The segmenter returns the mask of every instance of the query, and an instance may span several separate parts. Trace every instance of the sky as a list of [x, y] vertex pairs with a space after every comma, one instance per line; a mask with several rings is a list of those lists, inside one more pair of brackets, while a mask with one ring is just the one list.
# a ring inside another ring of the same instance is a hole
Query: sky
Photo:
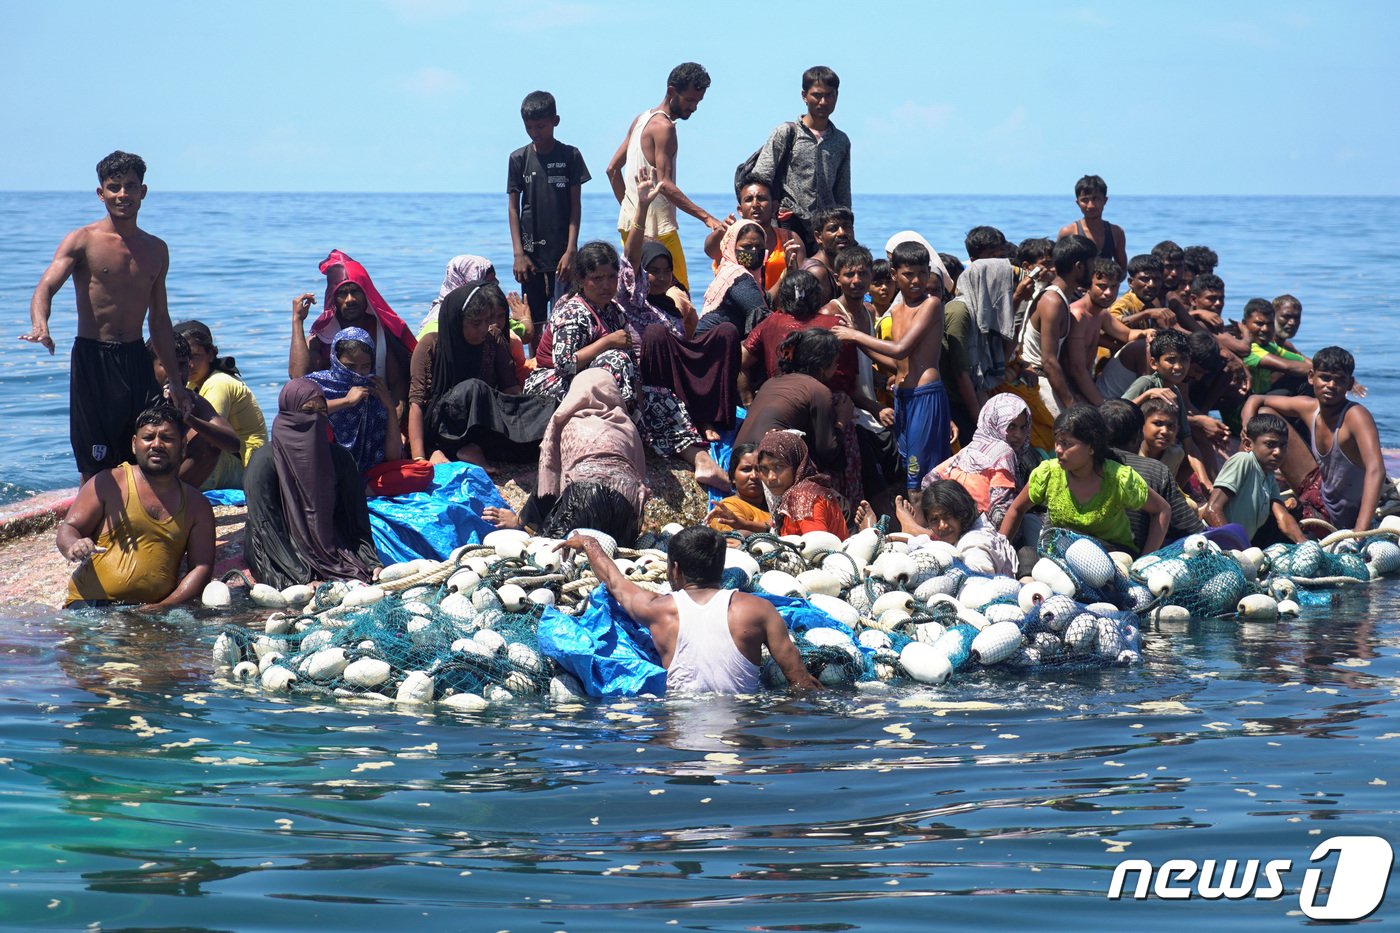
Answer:
[[404, 0], [165, 2], [6, 2], [0, 44], [0, 190], [72, 190], [95, 186], [94, 164], [117, 147], [143, 155], [152, 188], [194, 191], [501, 192], [508, 153], [526, 142], [517, 111], [524, 94], [539, 87], [555, 93], [562, 118], [557, 137], [580, 148], [601, 190], [607, 162], [635, 114], [661, 101], [669, 68], [686, 59], [705, 64], [714, 81], [697, 114], [680, 128], [679, 185], [691, 192], [729, 191], [735, 167], [781, 122], [801, 114], [800, 74], [817, 62], [834, 68], [843, 80], [834, 120], [853, 140], [853, 190], [873, 194], [1067, 194], [1083, 173], [1101, 174], [1114, 193], [1173, 195], [1400, 195], [1399, 19], [1391, 2], [1335, 2], [997, 3], [651, 3], [590, 0]]

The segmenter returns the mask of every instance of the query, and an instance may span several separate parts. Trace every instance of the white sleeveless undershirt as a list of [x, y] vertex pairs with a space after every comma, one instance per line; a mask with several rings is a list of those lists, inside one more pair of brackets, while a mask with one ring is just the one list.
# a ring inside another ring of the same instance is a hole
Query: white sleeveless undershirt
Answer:
[[[623, 172], [625, 191], [619, 214], [618, 228], [624, 236], [633, 223], [637, 210], [637, 196], [636, 173], [640, 165], [653, 165], [645, 157], [642, 150], [642, 137], [653, 116], [659, 114], [669, 120], [670, 116], [661, 110], [648, 110], [637, 119], [628, 143], [627, 154]], [[649, 206], [644, 226], [644, 235], [654, 239], [677, 230], [677, 216], [675, 207], [664, 194], [658, 194]]]
[[717, 693], [744, 694], [757, 692], [759, 685], [759, 669], [739, 651], [730, 632], [729, 623], [729, 609], [733, 590], [719, 590], [702, 606], [683, 590], [673, 594], [679, 614], [679, 626], [674, 654], [667, 675], [667, 694]]

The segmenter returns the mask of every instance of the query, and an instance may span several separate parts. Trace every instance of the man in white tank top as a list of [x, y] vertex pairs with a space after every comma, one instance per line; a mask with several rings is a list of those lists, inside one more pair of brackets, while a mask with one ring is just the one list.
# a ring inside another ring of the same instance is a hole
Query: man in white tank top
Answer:
[[725, 693], [746, 694], [758, 691], [761, 650], [766, 645], [790, 684], [800, 689], [820, 689], [820, 683], [807, 671], [784, 622], [771, 603], [753, 595], [720, 588], [726, 549], [725, 539], [717, 532], [704, 526], [684, 529], [671, 539], [668, 549], [668, 580], [672, 593], [659, 594], [646, 591], [627, 579], [593, 536], [575, 534], [558, 548], [583, 550], [594, 573], [631, 618], [648, 628], [667, 674], [667, 694]]
[[723, 227], [722, 222], [690, 200], [677, 186], [675, 168], [678, 144], [675, 121], [688, 119], [696, 111], [710, 83], [710, 76], [700, 64], [688, 62], [675, 67], [669, 75], [665, 98], [657, 107], [644, 112], [635, 119], [607, 167], [607, 175], [620, 206], [618, 229], [624, 243], [629, 229], [636, 221], [637, 199], [635, 178], [641, 165], [654, 166], [662, 190], [652, 203], [643, 223], [644, 235], [665, 244], [672, 257], [675, 277], [681, 288], [688, 288], [688, 275], [676, 221], [676, 208], [700, 220], [713, 230]]

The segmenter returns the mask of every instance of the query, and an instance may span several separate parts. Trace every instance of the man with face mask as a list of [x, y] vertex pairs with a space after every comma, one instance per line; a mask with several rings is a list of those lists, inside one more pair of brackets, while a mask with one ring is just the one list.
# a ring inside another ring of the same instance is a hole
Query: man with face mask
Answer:
[[[58, 530], [56, 544], [63, 557], [78, 565], [71, 578], [65, 605], [84, 606], [135, 603], [144, 611], [157, 611], [198, 598], [211, 577], [214, 557], [214, 517], [210, 505], [197, 489], [179, 478], [186, 426], [178, 411], [164, 402], [141, 413], [130, 445], [136, 464], [127, 463], [99, 473], [83, 485]], [[185, 575], [179, 576], [182, 559], [188, 565]]]
[[310, 293], [303, 294], [293, 302], [291, 343], [288, 372], [291, 380], [330, 368], [333, 337], [345, 328], [356, 327], [363, 329], [373, 338], [375, 357], [372, 373], [385, 380], [402, 424], [406, 424], [410, 361], [417, 342], [411, 331], [380, 294], [363, 266], [339, 250], [332, 250], [319, 267], [327, 281], [323, 310], [312, 325], [309, 338], [304, 329], [305, 321], [316, 298]]
[[725, 539], [711, 528], [696, 526], [677, 533], [669, 542], [667, 575], [671, 593], [661, 594], [641, 589], [619, 570], [596, 537], [577, 533], [557, 547], [582, 551], [597, 577], [630, 618], [647, 627], [667, 676], [667, 695], [710, 693], [745, 694], [757, 692], [762, 649], [766, 646], [790, 684], [801, 690], [820, 689], [818, 681], [807, 671], [784, 622], [772, 604], [763, 598], [720, 587], [727, 549]]

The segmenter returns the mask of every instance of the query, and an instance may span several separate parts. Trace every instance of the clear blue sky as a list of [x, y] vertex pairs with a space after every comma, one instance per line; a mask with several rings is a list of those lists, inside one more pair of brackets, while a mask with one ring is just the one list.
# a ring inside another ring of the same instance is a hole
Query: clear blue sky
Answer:
[[843, 81], [835, 120], [853, 139], [854, 188], [864, 193], [1060, 194], [1085, 172], [1102, 174], [1116, 194], [1400, 194], [1400, 30], [1396, 5], [1386, 2], [933, 3], [705, 2], [691, 4], [546, 0], [508, 4], [475, 0], [144, 2], [9, 2], [0, 43], [0, 133], [0, 190], [61, 190], [95, 186], [93, 165], [114, 147], [139, 152], [150, 164], [149, 184], [166, 190], [503, 192], [506, 155], [524, 142], [517, 111], [523, 94], [538, 87], [555, 92], [563, 121], [557, 135], [581, 148], [597, 181], [632, 116], [661, 99], [669, 67], [689, 58], [707, 65], [714, 82], [699, 112], [681, 130], [679, 182], [693, 193], [727, 191], [735, 164], [757, 147], [771, 127], [800, 113], [800, 72], [818, 61], [836, 68]]

